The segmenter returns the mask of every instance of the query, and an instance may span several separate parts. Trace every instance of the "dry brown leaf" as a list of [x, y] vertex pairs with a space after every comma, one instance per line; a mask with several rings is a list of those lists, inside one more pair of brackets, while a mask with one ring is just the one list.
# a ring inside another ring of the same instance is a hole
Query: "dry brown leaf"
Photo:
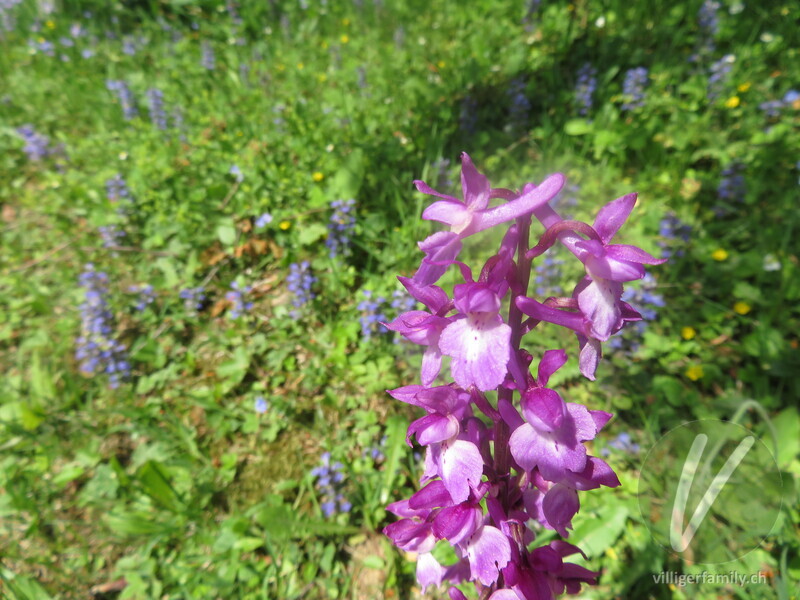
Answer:
[[221, 299], [216, 302], [211, 306], [210, 312], [212, 319], [218, 316], [225, 310], [230, 307], [231, 303], [225, 299]]
[[201, 262], [207, 266], [214, 266], [223, 260], [227, 255], [223, 250], [219, 242], [215, 242], [213, 245], [205, 249], [201, 254]]
[[12, 206], [8, 204], [4, 204], [2, 208], [2, 218], [4, 222], [8, 223], [12, 223], [16, 218], [16, 212]]

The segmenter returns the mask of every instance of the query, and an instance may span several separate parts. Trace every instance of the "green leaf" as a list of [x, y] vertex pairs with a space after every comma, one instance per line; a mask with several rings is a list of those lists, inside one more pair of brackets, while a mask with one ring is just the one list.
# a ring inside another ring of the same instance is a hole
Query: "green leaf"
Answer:
[[381, 487], [379, 489], [379, 501], [380, 505], [385, 505], [388, 501], [398, 471], [403, 448], [405, 446], [406, 424], [405, 420], [397, 415], [393, 415], [387, 422], [386, 429], [387, 442], [386, 440], [386, 461], [384, 465], [384, 475]]
[[5, 594], [1, 597], [5, 600], [52, 600], [52, 596], [34, 580], [21, 575], [17, 575], [6, 569], [0, 569], [0, 593]]
[[776, 416], [772, 421], [775, 428], [778, 440], [778, 455], [776, 458], [779, 466], [785, 467], [800, 455], [800, 416], [796, 407], [788, 407]]
[[170, 511], [177, 512], [183, 508], [183, 502], [171, 484], [169, 475], [165, 468], [159, 462], [152, 460], [148, 460], [137, 470], [136, 477], [146, 494]]
[[582, 550], [591, 558], [602, 555], [623, 532], [630, 510], [624, 505], [611, 501], [610, 503], [600, 508], [595, 515], [584, 515], [582, 522], [577, 523], [571, 537], [580, 541]]
[[154, 514], [141, 511], [134, 512], [123, 510], [116, 510], [104, 516], [103, 520], [108, 527], [115, 533], [119, 535], [143, 535], [148, 536], [168, 534], [175, 530], [174, 520], [167, 522], [162, 522], [154, 518]]
[[584, 119], [573, 119], [566, 123], [564, 130], [567, 135], [576, 136], [585, 135], [593, 131], [593, 123]]
[[236, 240], [236, 229], [232, 224], [226, 223], [216, 226], [216, 233], [217, 237], [222, 244], [226, 246], [232, 246]]
[[327, 233], [327, 229], [322, 223], [311, 223], [311, 224], [301, 226], [298, 237], [299, 243], [304, 246], [312, 244], [324, 237]]
[[242, 551], [249, 552], [261, 547], [264, 546], [264, 541], [262, 538], [254, 537], [240, 537], [234, 544], [234, 548]]

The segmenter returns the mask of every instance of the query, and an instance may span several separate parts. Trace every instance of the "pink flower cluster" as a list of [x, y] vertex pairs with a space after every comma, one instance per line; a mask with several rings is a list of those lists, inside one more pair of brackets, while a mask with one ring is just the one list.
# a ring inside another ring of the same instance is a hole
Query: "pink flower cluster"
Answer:
[[[423, 408], [426, 414], [410, 425], [407, 436], [426, 448], [422, 488], [410, 497], [387, 507], [400, 518], [383, 530], [401, 550], [417, 553], [417, 578], [422, 588], [472, 580], [483, 598], [494, 600], [541, 600], [579, 591], [581, 582], [596, 583], [597, 573], [563, 559], [582, 551], [562, 539], [536, 547], [532, 521], [567, 538], [572, 519], [580, 508], [578, 492], [620, 483], [607, 462], [588, 454], [584, 443], [592, 440], [613, 415], [564, 400], [547, 382], [568, 359], [563, 349], [545, 351], [532, 374], [533, 356], [519, 345], [524, 335], [544, 321], [575, 331], [580, 348], [579, 363], [582, 374], [592, 380], [601, 355], [601, 343], [641, 316], [621, 299], [623, 283], [644, 277], [644, 265], [664, 262], [633, 246], [610, 243], [636, 203], [636, 194], [627, 195], [602, 207], [593, 225], [562, 219], [549, 205], [566, 181], [561, 174], [553, 174], [538, 185], [527, 183], [520, 192], [491, 188], [488, 179], [477, 171], [467, 154], [462, 154], [462, 200], [436, 192], [421, 180], [414, 183], [419, 191], [440, 198], [423, 211], [423, 218], [443, 223], [451, 229], [433, 234], [418, 245], [426, 255], [413, 278], [398, 278], [411, 295], [427, 309], [406, 312], [386, 326], [425, 348], [420, 383], [389, 391], [395, 399]], [[534, 299], [527, 296], [533, 262], [559, 241], [585, 266], [585, 274], [569, 298]], [[507, 227], [498, 252], [486, 261], [476, 279], [471, 268], [458, 259], [465, 238], [497, 226]], [[454, 564], [442, 565], [430, 553], [439, 540], [448, 540], [459, 558]], [[456, 266], [462, 280], [450, 294], [435, 284], [451, 266]], [[529, 246], [530, 230], [533, 217], [545, 228], [536, 245]], [[448, 590], [454, 600], [466, 598], [457, 587]], [[449, 380], [442, 374], [444, 357], [449, 357]], [[493, 198], [502, 202], [490, 208]]]

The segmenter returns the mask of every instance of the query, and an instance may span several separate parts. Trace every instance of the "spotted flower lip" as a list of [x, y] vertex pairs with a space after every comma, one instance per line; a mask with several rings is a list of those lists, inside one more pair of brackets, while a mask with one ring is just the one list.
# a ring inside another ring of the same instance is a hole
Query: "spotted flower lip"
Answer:
[[494, 389], [504, 381], [507, 373], [507, 365], [511, 357], [511, 329], [503, 320], [499, 313], [500, 307], [500, 299], [488, 286], [478, 283], [468, 283], [455, 286], [454, 303], [460, 314], [448, 325], [444, 328], [439, 339], [439, 348], [443, 354], [452, 357], [451, 368], [453, 377], [457, 384], [466, 388], [473, 385], [483, 392]]

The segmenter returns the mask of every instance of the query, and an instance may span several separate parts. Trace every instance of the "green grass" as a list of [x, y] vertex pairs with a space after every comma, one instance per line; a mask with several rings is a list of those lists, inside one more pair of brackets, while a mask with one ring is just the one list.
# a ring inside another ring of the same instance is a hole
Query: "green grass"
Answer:
[[[558, 378], [566, 398], [617, 414], [595, 451], [626, 430], [642, 445], [640, 455], [610, 454], [624, 487], [585, 494], [570, 542], [587, 546], [587, 566], [603, 572], [598, 588], [583, 590], [589, 598], [796, 598], [800, 567], [798, 496], [800, 269], [796, 244], [800, 107], [797, 102], [769, 119], [758, 106], [800, 85], [796, 4], [723, 6], [714, 52], [692, 63], [701, 35], [695, 20], [700, 2], [545, 2], [529, 24], [522, 4], [508, 1], [351, 3], [331, 0], [308, 7], [242, 1], [238, 26], [219, 2], [73, 2], [35, 24], [34, 1], [17, 7], [17, 27], [0, 38], [0, 365], [0, 597], [16, 600], [87, 598], [93, 587], [125, 578], [119, 598], [404, 598], [417, 596], [412, 565], [379, 532], [390, 520], [384, 508], [417, 486], [419, 461], [405, 444], [405, 426], [416, 414], [390, 399], [384, 390], [417, 382], [419, 348], [379, 334], [364, 338], [359, 322], [364, 289], [389, 298], [420, 260], [416, 242], [434, 230], [418, 217], [427, 202], [410, 181], [448, 179], [457, 193], [459, 152], [467, 151], [496, 186], [537, 180], [558, 169], [579, 186], [574, 215], [590, 222], [601, 204], [635, 189], [641, 198], [624, 241], [660, 253], [659, 222], [672, 213], [693, 228], [668, 264], [653, 270], [665, 302], [634, 352], [609, 352], [592, 386], [570, 364]], [[729, 419], [744, 405], [738, 420], [770, 445], [773, 431], [784, 493], [782, 516], [761, 547], [723, 570], [769, 573], [768, 583], [737, 588], [706, 584], [675, 589], [653, 583], [653, 573], [694, 570], [653, 543], [635, 495], [644, 453], [668, 430], [691, 419]], [[128, 349], [133, 376], [114, 390], [105, 375], [82, 376], [75, 355], [83, 293], [77, 279], [88, 261], [108, 274], [115, 335]], [[344, 464], [350, 512], [325, 518], [311, 471], [326, 450]], [[324, 244], [332, 200], [355, 198], [358, 217], [350, 256], [330, 259]], [[314, 273], [316, 298], [293, 317], [288, 265], [307, 259]], [[623, 74], [637, 65], [650, 69], [644, 107], [623, 111]], [[28, 159], [16, 129], [28, 123], [64, 150], [39, 162]], [[593, 109], [581, 117], [574, 92], [577, 70], [588, 60], [599, 70]], [[720, 202], [717, 192], [723, 169], [741, 162], [747, 190], [741, 202]], [[253, 311], [233, 321], [224, 296], [233, 280], [252, 287]], [[736, 58], [717, 100], [707, 99], [709, 66], [728, 52]], [[524, 124], [511, 124], [508, 88], [519, 77], [532, 107]], [[162, 132], [150, 122], [145, 94], [149, 88], [162, 89], [171, 127]], [[105, 182], [120, 172], [135, 199], [124, 214], [106, 197]], [[106, 80], [127, 81], [140, 114], [128, 122]], [[178, 292], [203, 284], [207, 292], [202, 311], [187, 310]], [[128, 233], [116, 250], [104, 248], [97, 228], [115, 224]], [[152, 284], [157, 299], [140, 313], [129, 285]], [[88, 31], [70, 48], [58, 42], [77, 21]], [[536, 347], [575, 342], [544, 329]], [[470, 100], [477, 106], [473, 133], [459, 123]], [[215, 49], [213, 72], [200, 63], [203, 42]], [[55, 43], [55, 57], [30, 45], [45, 40]], [[275, 218], [262, 230], [252, 220], [267, 211]], [[263, 416], [252, 409], [258, 395], [270, 403]], [[137, 45], [133, 56], [122, 51], [127, 37]], [[228, 171], [235, 163], [244, 175], [241, 183]], [[384, 458], [369, 457], [378, 444]]]

